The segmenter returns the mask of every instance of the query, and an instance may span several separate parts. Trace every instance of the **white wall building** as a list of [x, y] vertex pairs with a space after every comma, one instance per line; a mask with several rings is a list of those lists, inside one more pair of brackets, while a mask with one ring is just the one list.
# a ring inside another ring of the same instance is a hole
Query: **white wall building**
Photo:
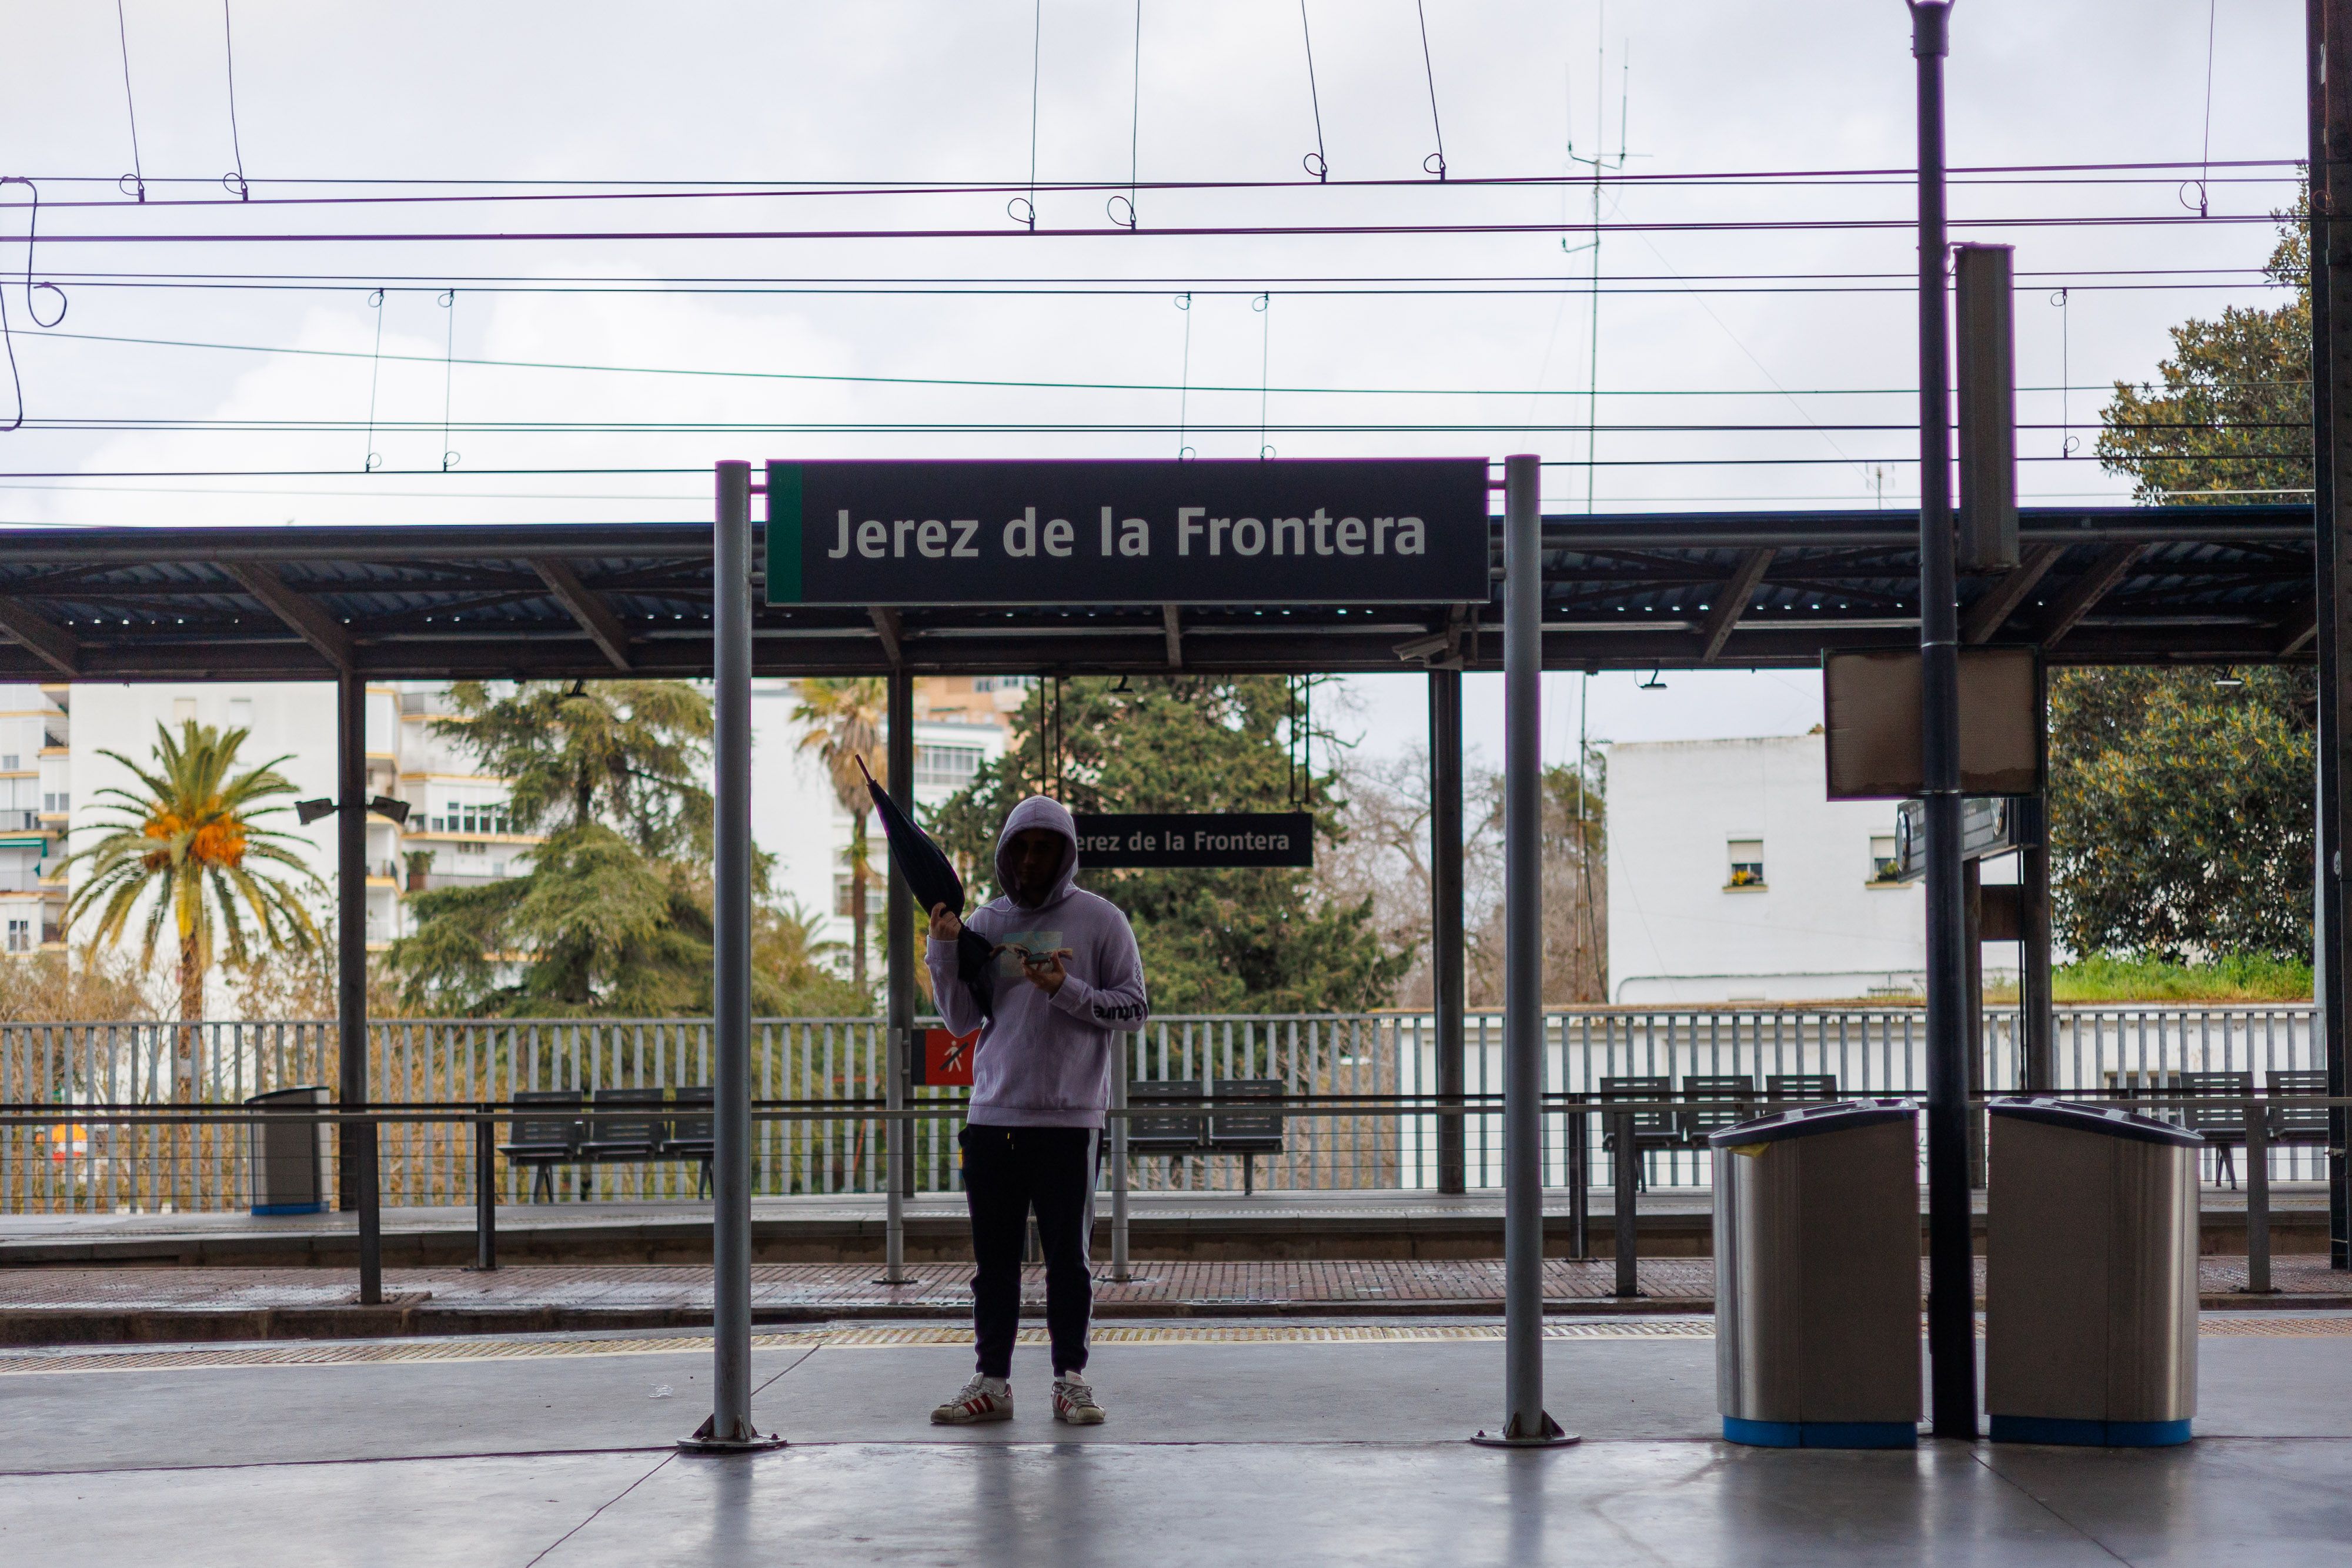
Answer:
[[[412, 809], [404, 825], [371, 811], [367, 819], [367, 940], [379, 949], [407, 930], [402, 904], [406, 894], [430, 887], [477, 883], [524, 871], [535, 836], [512, 831], [504, 810], [505, 780], [486, 775], [460, 747], [431, 732], [432, 720], [448, 715], [443, 684], [394, 681], [369, 686], [365, 705], [366, 793], [406, 800]], [[111, 818], [100, 791], [111, 787], [142, 793], [130, 770], [106, 752], [146, 764], [153, 753], [159, 725], [175, 733], [184, 722], [249, 731], [239, 761], [246, 767], [273, 761], [296, 792], [271, 804], [336, 797], [334, 688], [320, 683], [223, 682], [178, 685], [79, 683], [45, 691], [71, 723], [68, 744], [57, 753], [60, 810], [69, 800], [74, 848], [88, 844]], [[335, 865], [333, 817], [304, 826], [289, 810], [267, 819], [265, 825], [293, 835], [293, 846], [331, 890]], [[331, 897], [320, 901], [320, 914], [331, 915]]]
[[[840, 944], [845, 955], [853, 938], [850, 857], [855, 819], [840, 804], [817, 755], [800, 745], [806, 729], [791, 716], [800, 698], [795, 682], [762, 678], [752, 685], [753, 754], [752, 810], [754, 841], [777, 858], [772, 885], [805, 914], [816, 917], [818, 939]], [[1024, 702], [1032, 677], [925, 677], [915, 682], [915, 795], [919, 821], [1003, 754], [1009, 743], [1009, 715]], [[887, 865], [878, 820], [869, 820], [868, 931], [883, 918]]]
[[[1608, 747], [1609, 971], [1612, 1000], [1626, 1004], [1792, 1001], [1917, 996], [1924, 985], [1925, 901], [1919, 884], [1895, 883], [1896, 801], [1828, 801], [1823, 736], [1816, 732], [1791, 737], [1620, 744]], [[1986, 881], [2014, 880], [2013, 859], [1987, 862]], [[1987, 979], [2015, 976], [1994, 966], [2009, 948], [1987, 947]]]
[[69, 731], [66, 687], [0, 683], [0, 955], [30, 953], [60, 939], [66, 891], [59, 869], [70, 785], [66, 774]]

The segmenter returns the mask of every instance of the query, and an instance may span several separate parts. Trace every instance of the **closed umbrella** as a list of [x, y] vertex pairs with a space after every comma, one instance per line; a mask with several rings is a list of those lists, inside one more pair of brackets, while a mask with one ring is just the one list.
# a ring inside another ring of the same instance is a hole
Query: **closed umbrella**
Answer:
[[[925, 915], [941, 904], [961, 916], [966, 895], [961, 880], [946, 853], [877, 783], [861, 758], [856, 759], [884, 827], [893, 862]], [[958, 976], [972, 994], [984, 1015], [992, 1015], [992, 985], [987, 969], [996, 948], [966, 925], [958, 941]]]

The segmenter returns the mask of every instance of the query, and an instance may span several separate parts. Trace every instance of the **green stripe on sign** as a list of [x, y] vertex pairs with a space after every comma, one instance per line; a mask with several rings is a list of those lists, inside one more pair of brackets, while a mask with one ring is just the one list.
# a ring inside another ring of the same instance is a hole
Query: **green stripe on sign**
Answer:
[[802, 517], [802, 469], [798, 463], [771, 462], [766, 465], [767, 525], [766, 529], [766, 601], [771, 604], [799, 603], [803, 600]]

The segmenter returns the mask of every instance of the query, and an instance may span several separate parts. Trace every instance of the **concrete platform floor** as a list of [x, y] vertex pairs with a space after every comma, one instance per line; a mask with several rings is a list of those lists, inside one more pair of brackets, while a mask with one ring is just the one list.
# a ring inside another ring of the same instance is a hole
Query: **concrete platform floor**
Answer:
[[[755, 1414], [793, 1446], [759, 1458], [691, 1458], [667, 1446], [708, 1411], [708, 1342], [669, 1337], [0, 1354], [0, 1561], [15, 1563], [642, 1564], [1347, 1563], [1808, 1564], [2337, 1563], [2352, 1541], [2352, 1315], [2233, 1314], [2203, 1337], [2200, 1440], [2184, 1449], [2132, 1452], [1927, 1442], [1916, 1454], [1757, 1450], [1715, 1441], [1712, 1338], [1700, 1319], [1559, 1324], [1546, 1345], [1548, 1404], [1586, 1440], [1564, 1451], [1501, 1454], [1461, 1440], [1498, 1417], [1503, 1350], [1492, 1322], [1127, 1326], [1098, 1346], [1092, 1371], [1112, 1422], [1082, 1431], [1050, 1422], [1040, 1353], [1015, 1356], [1016, 1420], [986, 1428], [935, 1429], [923, 1417], [969, 1371], [969, 1352], [941, 1328], [803, 1330], [763, 1335], [754, 1354]], [[301, 1351], [314, 1364], [239, 1364]]]

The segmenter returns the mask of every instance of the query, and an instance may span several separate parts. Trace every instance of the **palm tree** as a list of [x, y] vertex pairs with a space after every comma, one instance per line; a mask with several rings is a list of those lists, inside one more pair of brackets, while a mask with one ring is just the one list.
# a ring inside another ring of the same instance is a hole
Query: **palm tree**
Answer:
[[853, 981], [861, 996], [866, 992], [866, 919], [867, 838], [871, 802], [858, 763], [862, 759], [879, 782], [889, 783], [880, 739], [887, 707], [887, 682], [879, 676], [803, 681], [793, 719], [808, 727], [799, 743], [799, 750], [815, 753], [824, 767], [842, 808], [850, 814], [853, 824], [850, 858], [853, 933]]
[[[302, 895], [325, 891], [324, 883], [293, 847], [297, 835], [256, 824], [287, 807], [256, 804], [296, 790], [275, 768], [286, 757], [234, 772], [247, 729], [220, 731], [188, 719], [176, 736], [160, 722], [151, 766], [142, 766], [113, 751], [99, 752], [131, 770], [142, 790], [109, 787], [97, 793], [118, 816], [98, 825], [104, 836], [68, 859], [89, 866], [88, 877], [68, 904], [68, 923], [96, 911], [95, 944], [118, 945], [142, 899], [150, 901], [141, 929], [141, 964], [149, 965], [168, 925], [176, 947], [181, 1019], [191, 1024], [203, 1019], [205, 978], [221, 946], [233, 965], [245, 966], [262, 949], [314, 949], [321, 936]], [[194, 1030], [182, 1030], [179, 1094], [192, 1093], [194, 1077]]]

